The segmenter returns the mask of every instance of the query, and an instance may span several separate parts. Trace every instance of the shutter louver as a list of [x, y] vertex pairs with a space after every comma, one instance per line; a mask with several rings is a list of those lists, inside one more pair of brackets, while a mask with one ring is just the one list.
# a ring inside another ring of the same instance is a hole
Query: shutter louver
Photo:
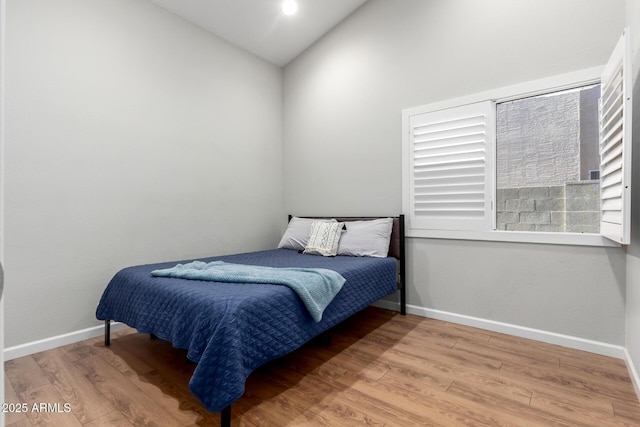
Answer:
[[601, 218], [600, 231], [603, 236], [622, 244], [630, 244], [630, 206], [631, 162], [631, 81], [630, 46], [628, 34], [628, 29], [625, 29], [604, 69], [601, 80], [601, 96], [599, 110], [600, 140]]
[[410, 118], [410, 130], [412, 175], [411, 179], [412, 223], [415, 227], [425, 229], [482, 230], [487, 228], [488, 183], [487, 174], [489, 121], [493, 115], [490, 101], [416, 115]]

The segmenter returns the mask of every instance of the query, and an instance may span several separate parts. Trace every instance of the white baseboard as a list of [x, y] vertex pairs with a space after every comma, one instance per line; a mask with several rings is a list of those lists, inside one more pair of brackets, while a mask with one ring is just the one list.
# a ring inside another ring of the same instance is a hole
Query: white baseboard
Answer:
[[[411, 305], [407, 305], [407, 313], [492, 331], [581, 350], [625, 360], [629, 369], [637, 393], [640, 397], [640, 377], [624, 347], [546, 331], [540, 330], [474, 317]], [[99, 336], [104, 333], [104, 325], [90, 328], [24, 344], [4, 349], [3, 355], [5, 361], [70, 344]], [[378, 307], [399, 311], [399, 303], [385, 300], [381, 300], [373, 304]], [[125, 329], [127, 325], [117, 322], [111, 324], [111, 332]]]
[[625, 349], [625, 360], [634, 388], [639, 399], [640, 399], [640, 376], [627, 349]]
[[[625, 349], [624, 347], [546, 331], [474, 317], [416, 306], [411, 305], [407, 305], [407, 313], [464, 325], [501, 333], [534, 340], [589, 352], [621, 359], [630, 359], [625, 354]], [[379, 307], [399, 311], [399, 304], [395, 302], [385, 300], [381, 300], [373, 304]]]
[[[5, 361], [51, 349], [100, 336], [104, 334], [104, 325], [89, 328], [57, 336], [10, 347], [4, 349], [3, 353]], [[115, 332], [126, 328], [128, 326], [119, 322], [115, 322], [111, 324], [111, 332]]]

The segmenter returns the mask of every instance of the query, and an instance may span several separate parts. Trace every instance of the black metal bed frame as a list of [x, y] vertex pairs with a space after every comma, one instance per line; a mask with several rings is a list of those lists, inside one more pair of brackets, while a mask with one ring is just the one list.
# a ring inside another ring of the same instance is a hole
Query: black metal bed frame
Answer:
[[[405, 232], [404, 215], [402, 214], [393, 218], [398, 218], [399, 248], [399, 270], [398, 274], [399, 278], [398, 285], [398, 289], [400, 292], [400, 315], [406, 315], [406, 291], [405, 270], [406, 266], [405, 253]], [[231, 427], [231, 404], [220, 411], [220, 427]], [[111, 338], [110, 340], [111, 320], [105, 320], [105, 335], [104, 342], [106, 347], [110, 346]], [[355, 217], [337, 217], [342, 219], [357, 218]], [[289, 221], [293, 217], [289, 214]]]

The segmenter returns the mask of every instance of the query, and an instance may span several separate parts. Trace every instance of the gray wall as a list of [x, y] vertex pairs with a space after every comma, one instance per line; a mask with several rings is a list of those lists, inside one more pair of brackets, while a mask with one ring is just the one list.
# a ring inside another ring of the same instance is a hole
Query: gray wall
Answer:
[[108, 280], [119, 269], [132, 264], [199, 257], [276, 246], [282, 224], [282, 70], [248, 54], [144, 0], [11, 0], [7, 1], [5, 203], [6, 343], [8, 347], [94, 326], [96, 304]]
[[[515, 0], [403, 0], [370, 0], [325, 37], [284, 68], [284, 210], [296, 214], [364, 214], [399, 213], [401, 209], [401, 110], [522, 82], [605, 64], [624, 25], [624, 1], [598, 0], [533, 1]], [[625, 270], [625, 250], [588, 247], [411, 238], [408, 243], [409, 271], [408, 304], [561, 333], [618, 345], [624, 344]]]
[[[4, 145], [4, 65], [4, 55], [3, 55], [5, 44], [5, 0], [0, 0], [0, 153], [3, 153]], [[4, 214], [3, 203], [4, 197], [3, 156], [0, 154], [0, 263], [4, 263]], [[0, 349], [4, 349], [4, 291], [0, 295]], [[0, 402], [5, 402], [4, 385], [0, 388]], [[0, 426], [4, 426], [5, 419], [4, 413], [0, 413]], [[4, 366], [4, 352], [0, 350], [0, 365]], [[4, 384], [4, 368], [0, 372], [0, 381]]]

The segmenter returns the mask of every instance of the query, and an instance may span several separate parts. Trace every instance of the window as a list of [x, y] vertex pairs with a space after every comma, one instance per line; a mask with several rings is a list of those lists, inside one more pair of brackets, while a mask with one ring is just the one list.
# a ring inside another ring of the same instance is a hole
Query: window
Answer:
[[408, 236], [606, 245], [606, 238], [621, 244], [629, 243], [631, 94], [630, 47], [623, 34], [606, 67], [578, 72], [403, 111], [403, 208], [407, 216], [407, 232]]
[[591, 179], [600, 168], [598, 122], [598, 102], [601, 86], [597, 84], [496, 103], [496, 230], [512, 231], [600, 233], [600, 186], [598, 179]]

